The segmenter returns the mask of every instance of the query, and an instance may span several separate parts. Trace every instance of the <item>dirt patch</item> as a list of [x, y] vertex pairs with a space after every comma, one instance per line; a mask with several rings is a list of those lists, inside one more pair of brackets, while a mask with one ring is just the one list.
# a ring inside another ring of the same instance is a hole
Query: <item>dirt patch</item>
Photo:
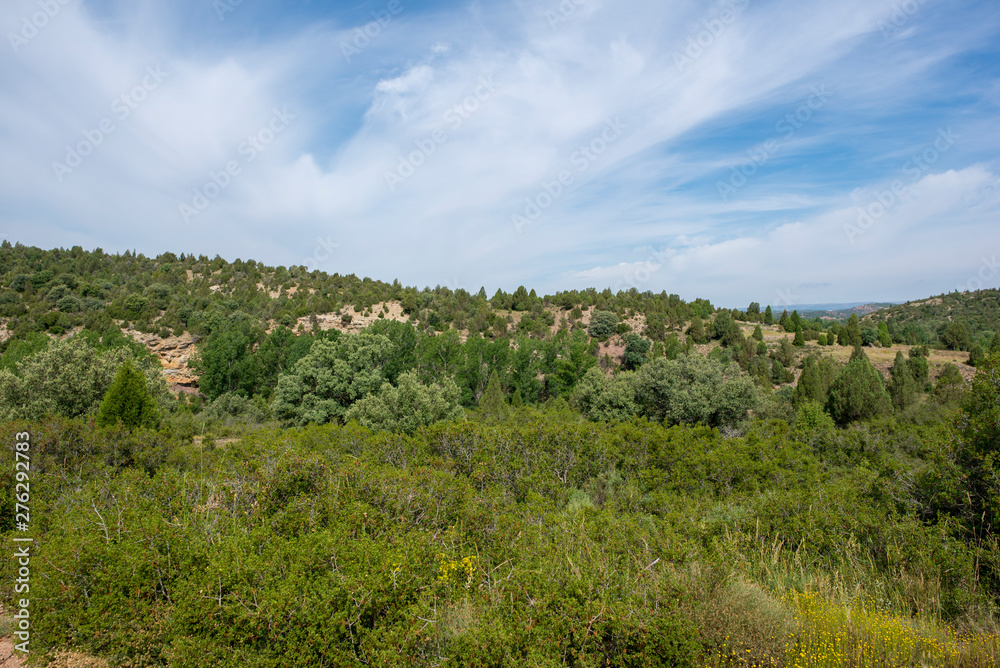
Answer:
[[[362, 312], [356, 311], [354, 306], [346, 305], [337, 313], [330, 313], [320, 314], [316, 316], [318, 326], [321, 331], [335, 330], [347, 333], [357, 333], [380, 319], [378, 314], [384, 314], [382, 319], [395, 320], [401, 322], [408, 322], [410, 317], [403, 313], [401, 302], [395, 301], [375, 303], [369, 311], [369, 315], [365, 316]], [[297, 324], [302, 326], [305, 331], [310, 331], [312, 327], [309, 316], [298, 318]], [[268, 327], [269, 333], [281, 325], [273, 320]], [[350, 322], [346, 324], [343, 320], [344, 315], [350, 316]]]

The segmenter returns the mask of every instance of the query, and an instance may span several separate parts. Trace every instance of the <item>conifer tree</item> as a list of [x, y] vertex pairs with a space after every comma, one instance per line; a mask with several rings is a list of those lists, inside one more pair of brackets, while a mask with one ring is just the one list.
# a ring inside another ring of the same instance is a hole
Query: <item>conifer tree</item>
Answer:
[[805, 346], [805, 341], [803, 332], [801, 326], [796, 328], [793, 343], [794, 346], [801, 347]]
[[496, 371], [492, 371], [487, 387], [478, 404], [480, 413], [484, 420], [492, 423], [499, 422], [509, 416], [509, 407], [506, 402], [503, 390]]
[[763, 334], [760, 325], [757, 325], [754, 330], [752, 336], [757, 342], [763, 341]]
[[131, 429], [142, 427], [155, 428], [159, 421], [158, 412], [154, 401], [147, 387], [145, 378], [141, 372], [135, 369], [130, 361], [126, 361], [119, 369], [99, 408], [96, 418], [97, 425], [101, 427], [112, 426], [120, 422], [125, 427]]
[[764, 323], [767, 325], [772, 325], [774, 322], [773, 312], [771, 307], [769, 304], [766, 308], [764, 315]]
[[888, 389], [894, 408], [898, 411], [902, 411], [912, 404], [916, 398], [917, 386], [906, 359], [901, 351], [897, 351], [891, 373]]

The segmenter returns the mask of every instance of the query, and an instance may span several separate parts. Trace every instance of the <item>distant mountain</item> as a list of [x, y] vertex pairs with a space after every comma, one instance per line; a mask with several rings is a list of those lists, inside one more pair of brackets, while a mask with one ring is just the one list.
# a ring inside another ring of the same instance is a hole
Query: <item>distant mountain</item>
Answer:
[[794, 307], [804, 319], [813, 319], [817, 317], [822, 319], [841, 320], [848, 320], [852, 313], [856, 313], [861, 317], [895, 305], [900, 302], [856, 302], [852, 303], [830, 304], [812, 304], [798, 305]]

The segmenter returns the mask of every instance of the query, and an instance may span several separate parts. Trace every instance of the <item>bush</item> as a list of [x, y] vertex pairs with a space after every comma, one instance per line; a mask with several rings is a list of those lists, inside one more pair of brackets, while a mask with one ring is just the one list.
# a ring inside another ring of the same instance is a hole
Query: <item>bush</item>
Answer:
[[592, 314], [588, 332], [591, 337], [601, 340], [604, 340], [616, 333], [616, 329], [619, 321], [618, 317], [614, 312], [595, 310]]
[[866, 356], [862, 355], [849, 362], [831, 385], [828, 408], [836, 423], [843, 425], [856, 421], [868, 419], [890, 412], [892, 404], [880, 372], [872, 366]]

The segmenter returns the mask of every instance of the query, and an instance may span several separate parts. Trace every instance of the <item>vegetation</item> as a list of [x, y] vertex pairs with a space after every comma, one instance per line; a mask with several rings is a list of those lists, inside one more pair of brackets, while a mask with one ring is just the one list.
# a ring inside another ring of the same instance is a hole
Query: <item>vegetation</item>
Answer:
[[[995, 666], [998, 649], [1000, 478], [1000, 341], [976, 294], [941, 300], [951, 318], [909, 318], [906, 309], [836, 322], [750, 305], [743, 311], [660, 293], [572, 291], [544, 297], [522, 287], [509, 294], [430, 289], [217, 258], [49, 251], [5, 244], [0, 249], [0, 315], [10, 334], [0, 347], [1, 529], [12, 538], [16, 499], [15, 433], [31, 433], [33, 655], [44, 658], [75, 650], [126, 666], [505, 665], [643, 666], [714, 665]], [[170, 395], [156, 359], [133, 336], [197, 336], [198, 393]], [[0, 577], [14, 581], [17, 562], [5, 559]], [[14, 593], [6, 587], [0, 599], [11, 610]]]

